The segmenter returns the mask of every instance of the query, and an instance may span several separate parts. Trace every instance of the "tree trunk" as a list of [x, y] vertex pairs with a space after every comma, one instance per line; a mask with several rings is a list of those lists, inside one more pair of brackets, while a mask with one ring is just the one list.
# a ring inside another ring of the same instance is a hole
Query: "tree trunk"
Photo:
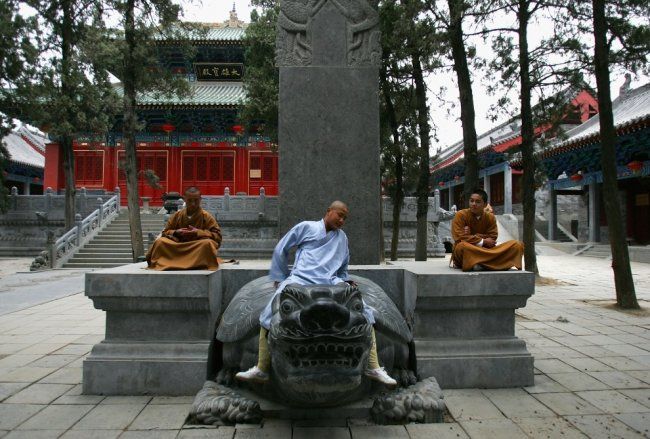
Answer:
[[137, 120], [136, 111], [136, 91], [135, 87], [136, 69], [134, 58], [134, 52], [136, 51], [134, 6], [135, 0], [128, 0], [125, 18], [125, 40], [126, 44], [125, 65], [123, 82], [124, 88], [124, 113], [123, 132], [125, 148], [125, 169], [127, 189], [127, 197], [130, 231], [132, 246], [132, 253], [134, 262], [144, 255], [144, 249], [139, 206], [137, 154], [136, 150], [135, 133]]
[[[76, 191], [75, 184], [73, 142], [72, 133], [66, 133], [60, 137], [60, 147], [62, 148], [65, 183], [65, 231], [70, 230], [75, 224], [75, 199]], [[71, 69], [72, 46], [73, 42], [72, 27], [73, 15], [72, 4], [70, 0], [64, 0], [61, 4], [63, 14], [62, 21], [62, 25], [61, 56], [62, 67], [61, 76], [61, 89], [63, 94], [73, 103], [75, 98], [69, 77]]]
[[390, 93], [390, 86], [386, 77], [386, 72], [382, 68], [381, 75], [381, 81], [386, 108], [386, 113], [391, 130], [393, 141], [393, 153], [395, 161], [395, 193], [393, 197], [392, 228], [390, 259], [393, 261], [397, 260], [397, 252], [399, 240], [400, 220], [400, 215], [403, 204], [404, 197], [403, 182], [403, 159], [399, 133], [399, 127]]
[[62, 136], [60, 142], [63, 154], [63, 162], [65, 182], [65, 231], [70, 230], [75, 224], [76, 209], [75, 202], [76, 191], [75, 184], [74, 168], [73, 139], [69, 136]]
[[519, 56], [520, 73], [521, 121], [522, 125], [521, 130], [522, 141], [521, 146], [523, 169], [523, 209], [524, 215], [523, 234], [525, 269], [539, 275], [536, 259], [535, 248], [535, 173], [534, 146], [534, 129], [531, 105], [531, 94], [530, 63], [527, 36], [527, 28], [530, 17], [528, 9], [529, 0], [519, 0], [518, 18]]
[[419, 175], [417, 189], [417, 224], [415, 258], [416, 261], [427, 261], [427, 224], [428, 202], [430, 177], [429, 168], [429, 159], [430, 137], [429, 116], [426, 98], [426, 85], [423, 78], [423, 73], [420, 59], [420, 55], [417, 49], [412, 49], [411, 54], [413, 69], [413, 75], [415, 86], [416, 103], [418, 114], [418, 122], [420, 142], [420, 146]]
[[607, 35], [607, 23], [605, 15], [605, 0], [593, 0], [594, 45], [594, 67], [597, 84], [598, 96], [601, 149], [601, 165], [603, 176], [603, 196], [609, 231], [609, 235], [616, 292], [617, 305], [623, 308], [639, 309], [639, 305], [636, 297], [634, 284], [631, 270], [628, 249], [620, 209], [617, 181], [616, 158], [616, 134], [614, 126], [612, 105], [610, 91], [609, 64], [609, 48], [606, 41]]
[[[447, 0], [450, 12], [450, 24], [448, 30], [454, 65], [457, 77], [461, 110], [461, 119], [463, 130], [463, 141], [465, 168], [465, 177], [463, 189], [464, 199], [464, 204], [467, 204], [473, 189], [479, 186], [479, 177], [477, 146], [477, 136], [475, 126], [475, 113], [471, 80], [463, 38], [462, 24], [464, 3], [462, 0]], [[462, 208], [467, 206], [458, 206]]]

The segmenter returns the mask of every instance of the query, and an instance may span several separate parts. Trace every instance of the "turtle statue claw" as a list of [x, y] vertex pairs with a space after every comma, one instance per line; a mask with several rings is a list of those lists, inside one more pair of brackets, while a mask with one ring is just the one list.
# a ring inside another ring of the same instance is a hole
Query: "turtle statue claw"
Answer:
[[[219, 369], [208, 374], [213, 377], [196, 396], [190, 415], [197, 422], [211, 424], [257, 422], [262, 418], [261, 408], [250, 391], [287, 406], [316, 408], [339, 406], [372, 396], [376, 401], [371, 411], [373, 418], [383, 423], [422, 422], [440, 419], [444, 406], [440, 389], [432, 378], [417, 383], [412, 332], [400, 312], [381, 287], [366, 278], [351, 276], [356, 285], [289, 285], [273, 300], [271, 326], [267, 336], [272, 362], [269, 382], [264, 384], [239, 384], [233, 379], [236, 372], [250, 368], [257, 363], [260, 314], [274, 292], [273, 282], [267, 277], [256, 278], [240, 289], [226, 309], [217, 329], [216, 340], [221, 356]], [[398, 383], [398, 389], [388, 392], [386, 388], [365, 376], [372, 339], [372, 326], [363, 314], [364, 302], [372, 308], [379, 362]]]

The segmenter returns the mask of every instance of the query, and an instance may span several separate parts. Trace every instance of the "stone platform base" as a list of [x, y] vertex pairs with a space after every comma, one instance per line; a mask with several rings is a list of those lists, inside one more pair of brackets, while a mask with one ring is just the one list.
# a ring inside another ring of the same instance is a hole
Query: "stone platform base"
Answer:
[[[157, 272], [144, 269], [145, 263], [127, 265], [86, 274], [86, 294], [94, 303], [95, 307], [106, 311], [106, 338], [92, 349], [83, 366], [83, 390], [85, 394], [126, 395], [195, 395], [201, 388], [206, 377], [209, 345], [222, 312], [243, 285], [268, 273], [269, 261], [243, 261], [236, 265], [225, 264], [217, 271], [193, 271]], [[533, 383], [533, 358], [514, 333], [515, 309], [523, 307], [534, 291], [533, 273], [515, 271], [466, 273], [448, 268], [446, 259], [435, 259], [427, 262], [407, 262], [389, 265], [351, 266], [350, 273], [368, 278], [381, 286], [413, 328], [419, 379], [435, 376], [441, 388], [461, 388], [476, 387], [491, 388], [527, 386]]]

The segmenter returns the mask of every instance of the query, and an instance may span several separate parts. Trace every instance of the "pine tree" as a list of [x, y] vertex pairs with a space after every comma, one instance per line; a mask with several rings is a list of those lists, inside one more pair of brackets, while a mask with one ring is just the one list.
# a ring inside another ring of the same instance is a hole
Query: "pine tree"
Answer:
[[[26, 18], [21, 15], [19, 9], [21, 2], [14, 0], [6, 0], [0, 3], [0, 139], [4, 138], [13, 128], [12, 117], [20, 117], [18, 102], [22, 93], [34, 74], [33, 66], [38, 54], [35, 42], [31, 40], [30, 36], [36, 28], [36, 22], [34, 18]], [[5, 171], [9, 158], [8, 152], [3, 142], [0, 140], [0, 212], [6, 212], [8, 191], [5, 185]]]
[[63, 153], [65, 184], [65, 228], [73, 227], [75, 215], [75, 192], [73, 142], [74, 136], [83, 133], [104, 133], [110, 125], [116, 106], [116, 99], [107, 74], [106, 66], [102, 65], [102, 52], [105, 47], [98, 47], [91, 44], [103, 30], [102, 1], [57, 0], [53, 1], [38, 0], [25, 1], [36, 10], [40, 29], [40, 62], [35, 67], [38, 71], [37, 81], [29, 87], [29, 97], [20, 102], [21, 111], [33, 123], [38, 125], [57, 140]]
[[123, 136], [125, 148], [124, 170], [126, 175], [127, 197], [133, 260], [136, 261], [144, 255], [144, 247], [140, 217], [136, 141], [136, 133], [139, 129], [137, 117], [137, 95], [149, 92], [161, 96], [185, 96], [190, 90], [185, 78], [170, 71], [159, 65], [157, 39], [165, 39], [177, 41], [185, 56], [191, 56], [192, 51], [188, 36], [191, 32], [200, 33], [201, 29], [195, 26], [182, 24], [178, 19], [182, 8], [170, 0], [111, 0], [110, 4], [120, 14], [122, 30], [115, 40], [114, 63], [111, 70], [121, 79], [124, 91], [122, 103], [123, 119]]

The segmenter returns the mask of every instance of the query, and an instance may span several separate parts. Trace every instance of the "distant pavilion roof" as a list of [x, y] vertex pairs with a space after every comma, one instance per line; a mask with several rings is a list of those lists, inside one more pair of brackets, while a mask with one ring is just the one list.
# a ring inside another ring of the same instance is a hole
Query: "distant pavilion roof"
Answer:
[[[629, 131], [644, 127], [650, 125], [650, 83], [627, 92], [621, 95], [612, 102], [612, 106], [614, 121], [614, 125], [618, 135], [624, 134]], [[538, 155], [543, 158], [558, 154], [568, 149], [592, 143], [599, 141], [600, 134], [599, 115], [596, 115], [584, 123], [566, 132], [564, 137], [539, 153]]]
[[43, 168], [45, 161], [44, 155], [45, 145], [49, 140], [46, 138], [31, 132], [26, 127], [21, 128], [8, 134], [2, 140], [6, 147], [10, 156], [10, 161], [23, 165], [39, 168]]
[[[137, 103], [139, 108], [154, 108], [185, 107], [234, 108], [241, 104], [246, 96], [242, 83], [238, 82], [217, 82], [213, 83], [205, 82], [189, 82], [191, 91], [189, 96], [183, 97], [159, 95], [151, 93], [138, 96]], [[120, 83], [114, 85], [119, 95], [123, 94], [122, 84]]]

